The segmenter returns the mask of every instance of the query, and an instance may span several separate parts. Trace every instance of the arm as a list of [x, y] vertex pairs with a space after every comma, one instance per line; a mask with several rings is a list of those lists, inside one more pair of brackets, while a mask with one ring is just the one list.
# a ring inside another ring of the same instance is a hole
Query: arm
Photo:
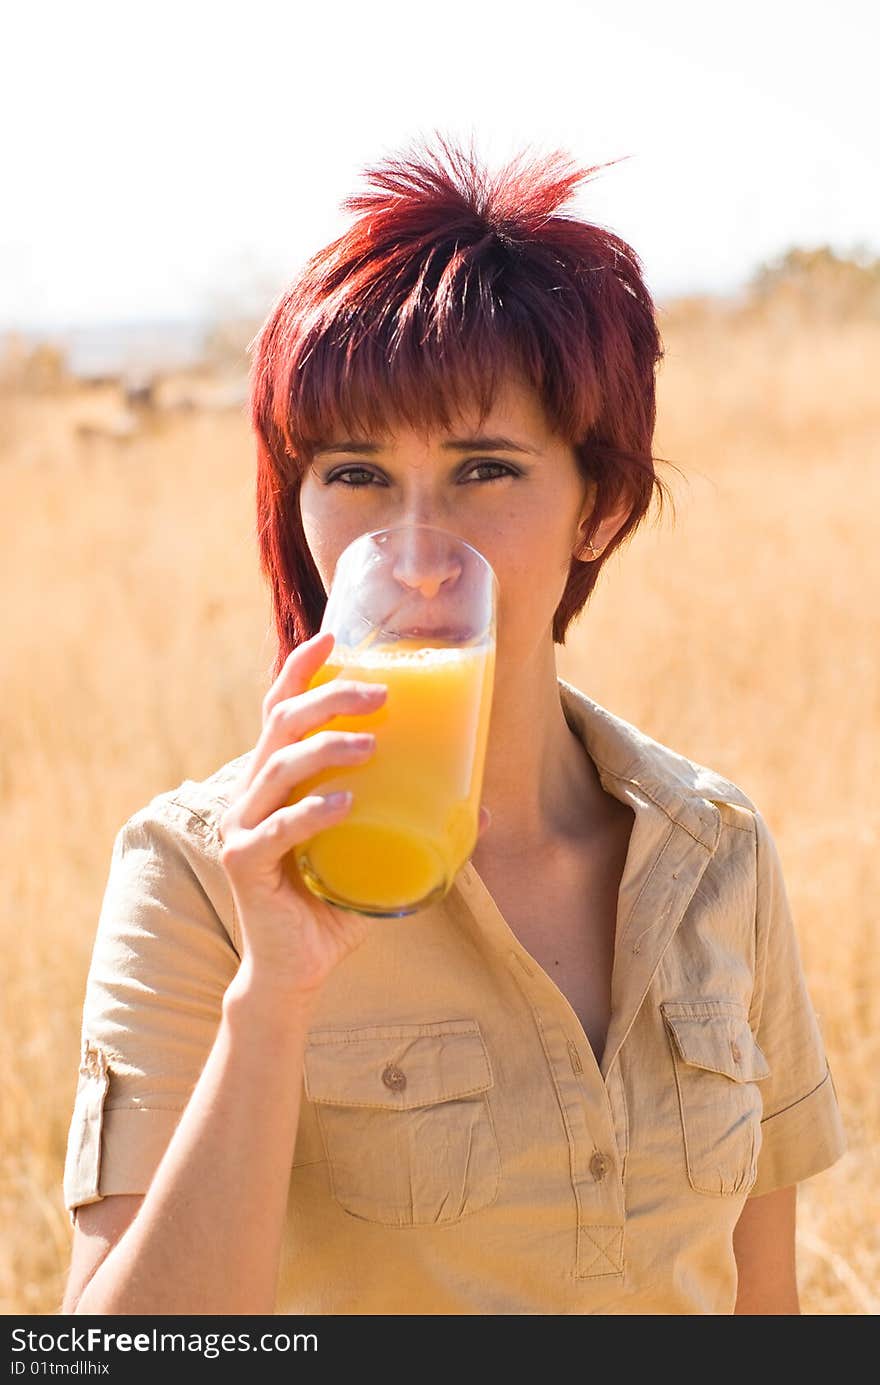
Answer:
[[[203, 887], [205, 842], [193, 847], [189, 812], [179, 804], [173, 824], [148, 811], [120, 834], [102, 914], [84, 1022], [84, 1063], [69, 1147], [66, 1198], [79, 1212], [72, 1271], [63, 1311], [85, 1314], [233, 1314], [273, 1312], [300, 1108], [305, 1045], [324, 982], [336, 965], [368, 936], [370, 920], [316, 900], [284, 862], [295, 845], [345, 817], [351, 802], [297, 791], [321, 770], [363, 762], [373, 752], [373, 738], [318, 730], [336, 715], [373, 710], [386, 697], [385, 687], [336, 680], [312, 690], [307, 685], [331, 647], [326, 635], [295, 649], [263, 703], [263, 731], [219, 827], [219, 863], [231, 889], [241, 940], [241, 965], [228, 979], [231, 960], [221, 924]], [[106, 1055], [96, 1074], [85, 1061], [91, 1043]], [[111, 1139], [112, 1116], [124, 1118]], [[93, 1209], [109, 1193], [109, 1206]]]
[[108, 1195], [95, 1203], [77, 1206], [73, 1214], [74, 1230], [70, 1263], [63, 1299], [59, 1312], [63, 1314], [73, 1313], [85, 1286], [134, 1218], [143, 1201], [143, 1196], [138, 1194], [120, 1195]]
[[739, 1315], [783, 1315], [800, 1314], [797, 1284], [795, 1236], [797, 1184], [747, 1199], [733, 1234], [733, 1244], [738, 1274], [738, 1288], [734, 1314]]
[[288, 1188], [299, 1116], [302, 1065], [311, 1008], [304, 1000], [292, 1014], [291, 997], [242, 981], [240, 972], [226, 993], [216, 1042], [145, 1197], [115, 1197], [79, 1210], [71, 1272], [62, 1312], [85, 1314], [238, 1314], [273, 1313]]

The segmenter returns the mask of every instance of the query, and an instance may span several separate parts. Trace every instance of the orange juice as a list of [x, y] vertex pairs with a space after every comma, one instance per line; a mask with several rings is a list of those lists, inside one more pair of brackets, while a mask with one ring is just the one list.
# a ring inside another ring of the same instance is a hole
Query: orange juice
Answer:
[[342, 674], [348, 679], [386, 684], [389, 693], [382, 707], [365, 715], [334, 717], [326, 729], [372, 732], [376, 737], [376, 751], [365, 765], [328, 768], [299, 785], [291, 803], [317, 789], [322, 793], [349, 788], [354, 800], [344, 821], [313, 836], [290, 853], [310, 889], [332, 903], [382, 917], [403, 915], [445, 894], [476, 842], [483, 767], [488, 733], [494, 670], [494, 645], [432, 647], [410, 639], [332, 656], [311, 681], [313, 687]]

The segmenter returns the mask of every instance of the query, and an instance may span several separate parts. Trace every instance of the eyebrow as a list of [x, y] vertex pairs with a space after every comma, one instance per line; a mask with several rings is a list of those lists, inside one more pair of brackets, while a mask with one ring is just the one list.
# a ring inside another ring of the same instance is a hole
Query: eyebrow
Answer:
[[[533, 455], [537, 455], [537, 450], [515, 442], [503, 436], [476, 436], [476, 437], [452, 439], [441, 444], [443, 449], [449, 451], [495, 450], [510, 451]], [[345, 440], [315, 448], [312, 454], [317, 457], [329, 452], [348, 453], [364, 453], [375, 455], [383, 450], [381, 445], [367, 441]]]

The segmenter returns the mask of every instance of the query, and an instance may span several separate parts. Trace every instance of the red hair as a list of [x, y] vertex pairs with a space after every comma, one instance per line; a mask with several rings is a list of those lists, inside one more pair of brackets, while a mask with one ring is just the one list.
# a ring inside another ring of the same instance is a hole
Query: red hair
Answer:
[[365, 170], [373, 190], [344, 200], [342, 208], [360, 214], [347, 232], [315, 255], [278, 298], [251, 345], [250, 415], [257, 442], [257, 530], [262, 571], [270, 584], [278, 645], [272, 677], [276, 677], [291, 649], [318, 631], [327, 597], [306, 541], [299, 509], [299, 486], [314, 448], [329, 440], [340, 422], [356, 436], [388, 432], [401, 419], [414, 428], [451, 427], [450, 414], [475, 403], [485, 418], [499, 384], [516, 375], [538, 394], [550, 428], [572, 444], [581, 473], [598, 487], [586, 541], [623, 497], [630, 515], [596, 562], [573, 562], [553, 623], [553, 640], [562, 644], [569, 623], [585, 605], [606, 559], [641, 523], [657, 490], [662, 508], [665, 488], [654, 469], [655, 369], [663, 354], [653, 306], [636, 254], [623, 240], [599, 226], [558, 213], [578, 185], [604, 167], [577, 168], [562, 151], [524, 163], [522, 154], [493, 176], [438, 135], [446, 160], [430, 150]]

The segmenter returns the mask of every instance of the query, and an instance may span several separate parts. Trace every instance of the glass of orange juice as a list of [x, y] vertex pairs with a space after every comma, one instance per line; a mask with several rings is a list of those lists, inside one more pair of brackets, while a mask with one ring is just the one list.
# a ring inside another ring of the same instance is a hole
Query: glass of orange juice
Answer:
[[382, 918], [408, 915], [443, 897], [475, 846], [494, 677], [496, 637], [497, 581], [490, 564], [477, 550], [450, 532], [424, 525], [405, 525], [364, 534], [348, 546], [337, 563], [321, 627], [336, 637], [329, 657], [310, 683], [314, 687], [335, 677], [385, 684], [389, 692], [383, 707], [364, 715], [336, 716], [326, 725], [340, 731], [371, 731], [376, 737], [376, 751], [365, 765], [324, 770], [297, 786], [295, 800], [315, 791], [349, 790], [354, 798], [346, 819], [303, 842], [290, 853], [305, 884], [317, 896], [339, 907]]

